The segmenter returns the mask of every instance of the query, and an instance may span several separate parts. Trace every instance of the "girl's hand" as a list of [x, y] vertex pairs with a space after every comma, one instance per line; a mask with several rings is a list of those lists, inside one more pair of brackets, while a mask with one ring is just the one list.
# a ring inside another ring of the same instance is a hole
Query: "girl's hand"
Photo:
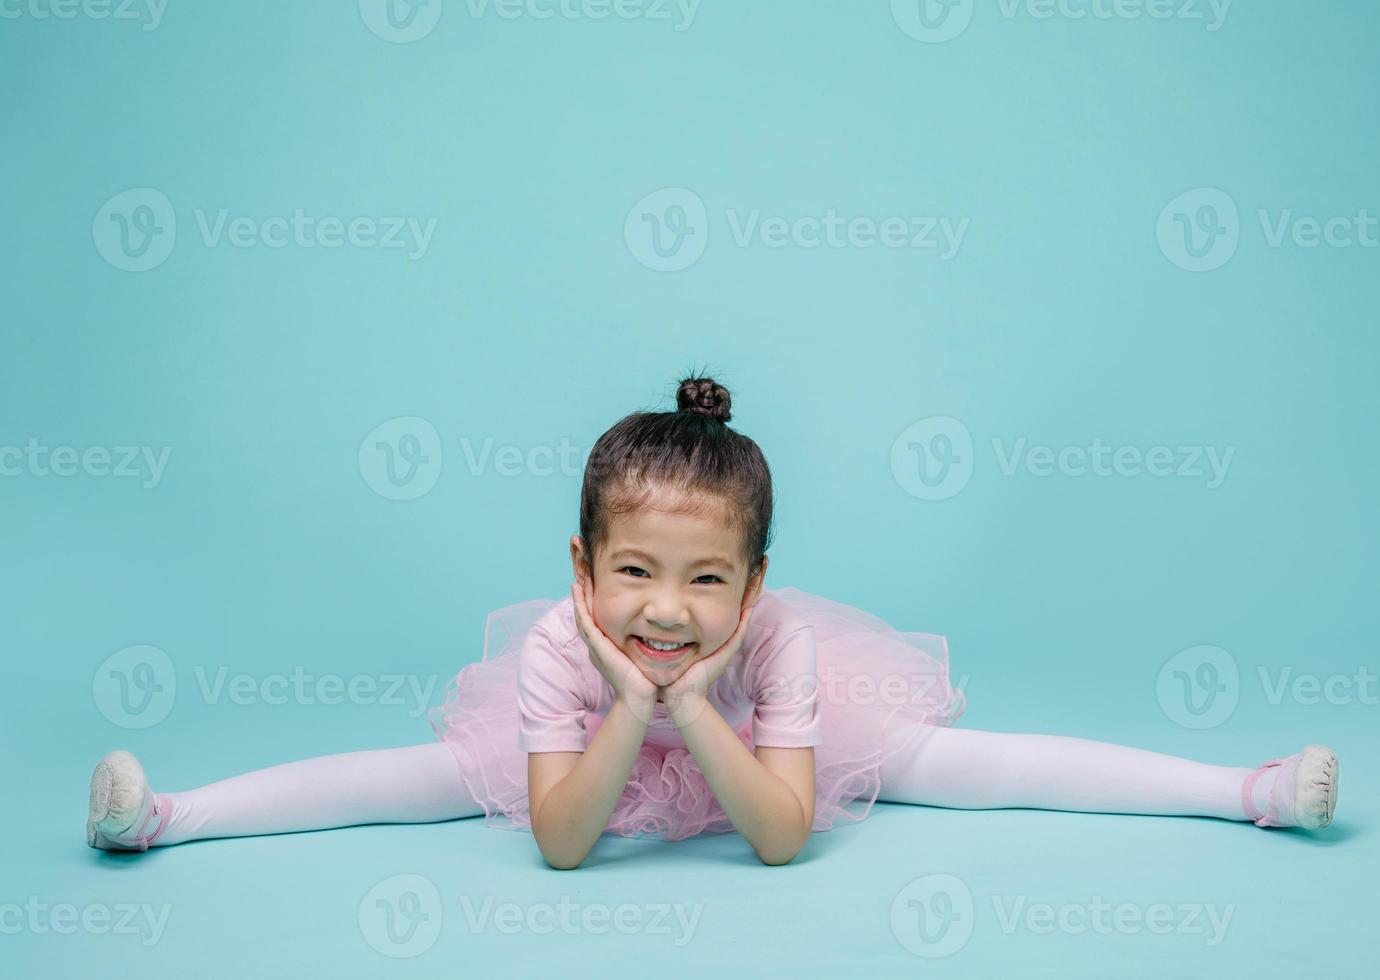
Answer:
[[678, 678], [671, 684], [657, 689], [661, 701], [665, 703], [669, 714], [679, 727], [694, 720], [707, 700], [708, 691], [718, 679], [739, 651], [751, 618], [753, 606], [749, 605], [741, 609], [739, 625], [729, 639], [714, 653], [694, 663]]
[[602, 630], [594, 621], [591, 598], [589, 594], [589, 579], [571, 584], [577, 625], [588, 649], [591, 661], [598, 671], [612, 686], [616, 697], [630, 707], [639, 720], [651, 721], [656, 704], [658, 689]]

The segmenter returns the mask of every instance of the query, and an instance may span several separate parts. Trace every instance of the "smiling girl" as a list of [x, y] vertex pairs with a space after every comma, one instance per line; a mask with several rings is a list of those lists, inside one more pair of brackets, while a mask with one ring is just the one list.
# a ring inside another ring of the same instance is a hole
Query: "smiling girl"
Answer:
[[790, 862], [815, 832], [867, 818], [877, 800], [967, 809], [1024, 807], [1091, 812], [1207, 816], [1271, 827], [1323, 828], [1332, 820], [1339, 785], [1337, 756], [1320, 744], [1251, 768], [1212, 765], [1131, 747], [1067, 736], [989, 732], [951, 727], [965, 707], [963, 692], [949, 683], [947, 643], [941, 635], [901, 631], [859, 609], [793, 588], [764, 588], [775, 498], [769, 468], [756, 442], [730, 428], [730, 393], [708, 377], [682, 379], [675, 412], [634, 412], [599, 437], [585, 467], [577, 534], [569, 540], [574, 580], [568, 598], [531, 600], [490, 613], [483, 660], [463, 667], [430, 718], [439, 740], [409, 747], [344, 753], [284, 763], [178, 793], [153, 793], [137, 758], [122, 749], [107, 754], [92, 774], [86, 839], [93, 848], [140, 850], [196, 839], [282, 833], [374, 823], [430, 822], [482, 815], [492, 827], [530, 832], [551, 867], [576, 868], [604, 833], [678, 840], [704, 833], [738, 832], [767, 865]]

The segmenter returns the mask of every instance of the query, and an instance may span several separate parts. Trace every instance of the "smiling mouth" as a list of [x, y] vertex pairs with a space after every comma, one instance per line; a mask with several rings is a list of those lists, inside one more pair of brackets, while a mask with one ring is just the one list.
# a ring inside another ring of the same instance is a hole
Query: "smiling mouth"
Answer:
[[697, 645], [691, 641], [671, 650], [658, 650], [648, 645], [642, 637], [634, 635], [633, 637], [637, 644], [639, 650], [645, 658], [657, 661], [672, 661], [678, 659], [693, 649]]

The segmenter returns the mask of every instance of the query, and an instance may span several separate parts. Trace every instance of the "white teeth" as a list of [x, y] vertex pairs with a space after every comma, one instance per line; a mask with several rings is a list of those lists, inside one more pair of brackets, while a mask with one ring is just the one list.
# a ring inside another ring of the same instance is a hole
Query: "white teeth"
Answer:
[[644, 637], [640, 637], [645, 644], [653, 649], [661, 651], [669, 651], [681, 648], [688, 644], [682, 643], [662, 643], [648, 639]]

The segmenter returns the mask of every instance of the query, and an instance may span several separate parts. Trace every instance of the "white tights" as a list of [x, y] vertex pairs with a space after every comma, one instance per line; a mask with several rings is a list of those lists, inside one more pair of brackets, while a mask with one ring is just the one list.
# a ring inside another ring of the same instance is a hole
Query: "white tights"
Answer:
[[[1022, 807], [1093, 812], [1212, 816], [1232, 820], [1249, 820], [1241, 805], [1241, 786], [1253, 769], [1217, 766], [1111, 743], [1054, 735], [1016, 734], [931, 726], [912, 751], [882, 766], [880, 800], [966, 809]], [[238, 775], [188, 791], [168, 794], [174, 802], [173, 818], [152, 846], [165, 846], [196, 839], [288, 833], [374, 823], [426, 823], [481, 815], [483, 810], [467, 791], [449, 747], [438, 741], [406, 747], [349, 752], [294, 761]], [[1272, 769], [1256, 785], [1256, 799], [1268, 792]]]
[[[1219, 766], [1113, 743], [1056, 735], [1005, 733], [931, 726], [910, 752], [892, 758], [882, 768], [879, 800], [965, 809], [1026, 808], [1109, 813], [1219, 817], [1230, 820], [1250, 820], [1242, 805], [1242, 785], [1255, 768]], [[1268, 793], [1275, 770], [1268, 770], [1255, 787], [1256, 800]]]
[[407, 747], [347, 752], [298, 760], [234, 776], [187, 792], [169, 793], [174, 805], [172, 821], [151, 846], [169, 845], [195, 839], [276, 834], [376, 823], [427, 823], [480, 815], [483, 811], [466, 789], [453, 754], [443, 742], [436, 741]]

